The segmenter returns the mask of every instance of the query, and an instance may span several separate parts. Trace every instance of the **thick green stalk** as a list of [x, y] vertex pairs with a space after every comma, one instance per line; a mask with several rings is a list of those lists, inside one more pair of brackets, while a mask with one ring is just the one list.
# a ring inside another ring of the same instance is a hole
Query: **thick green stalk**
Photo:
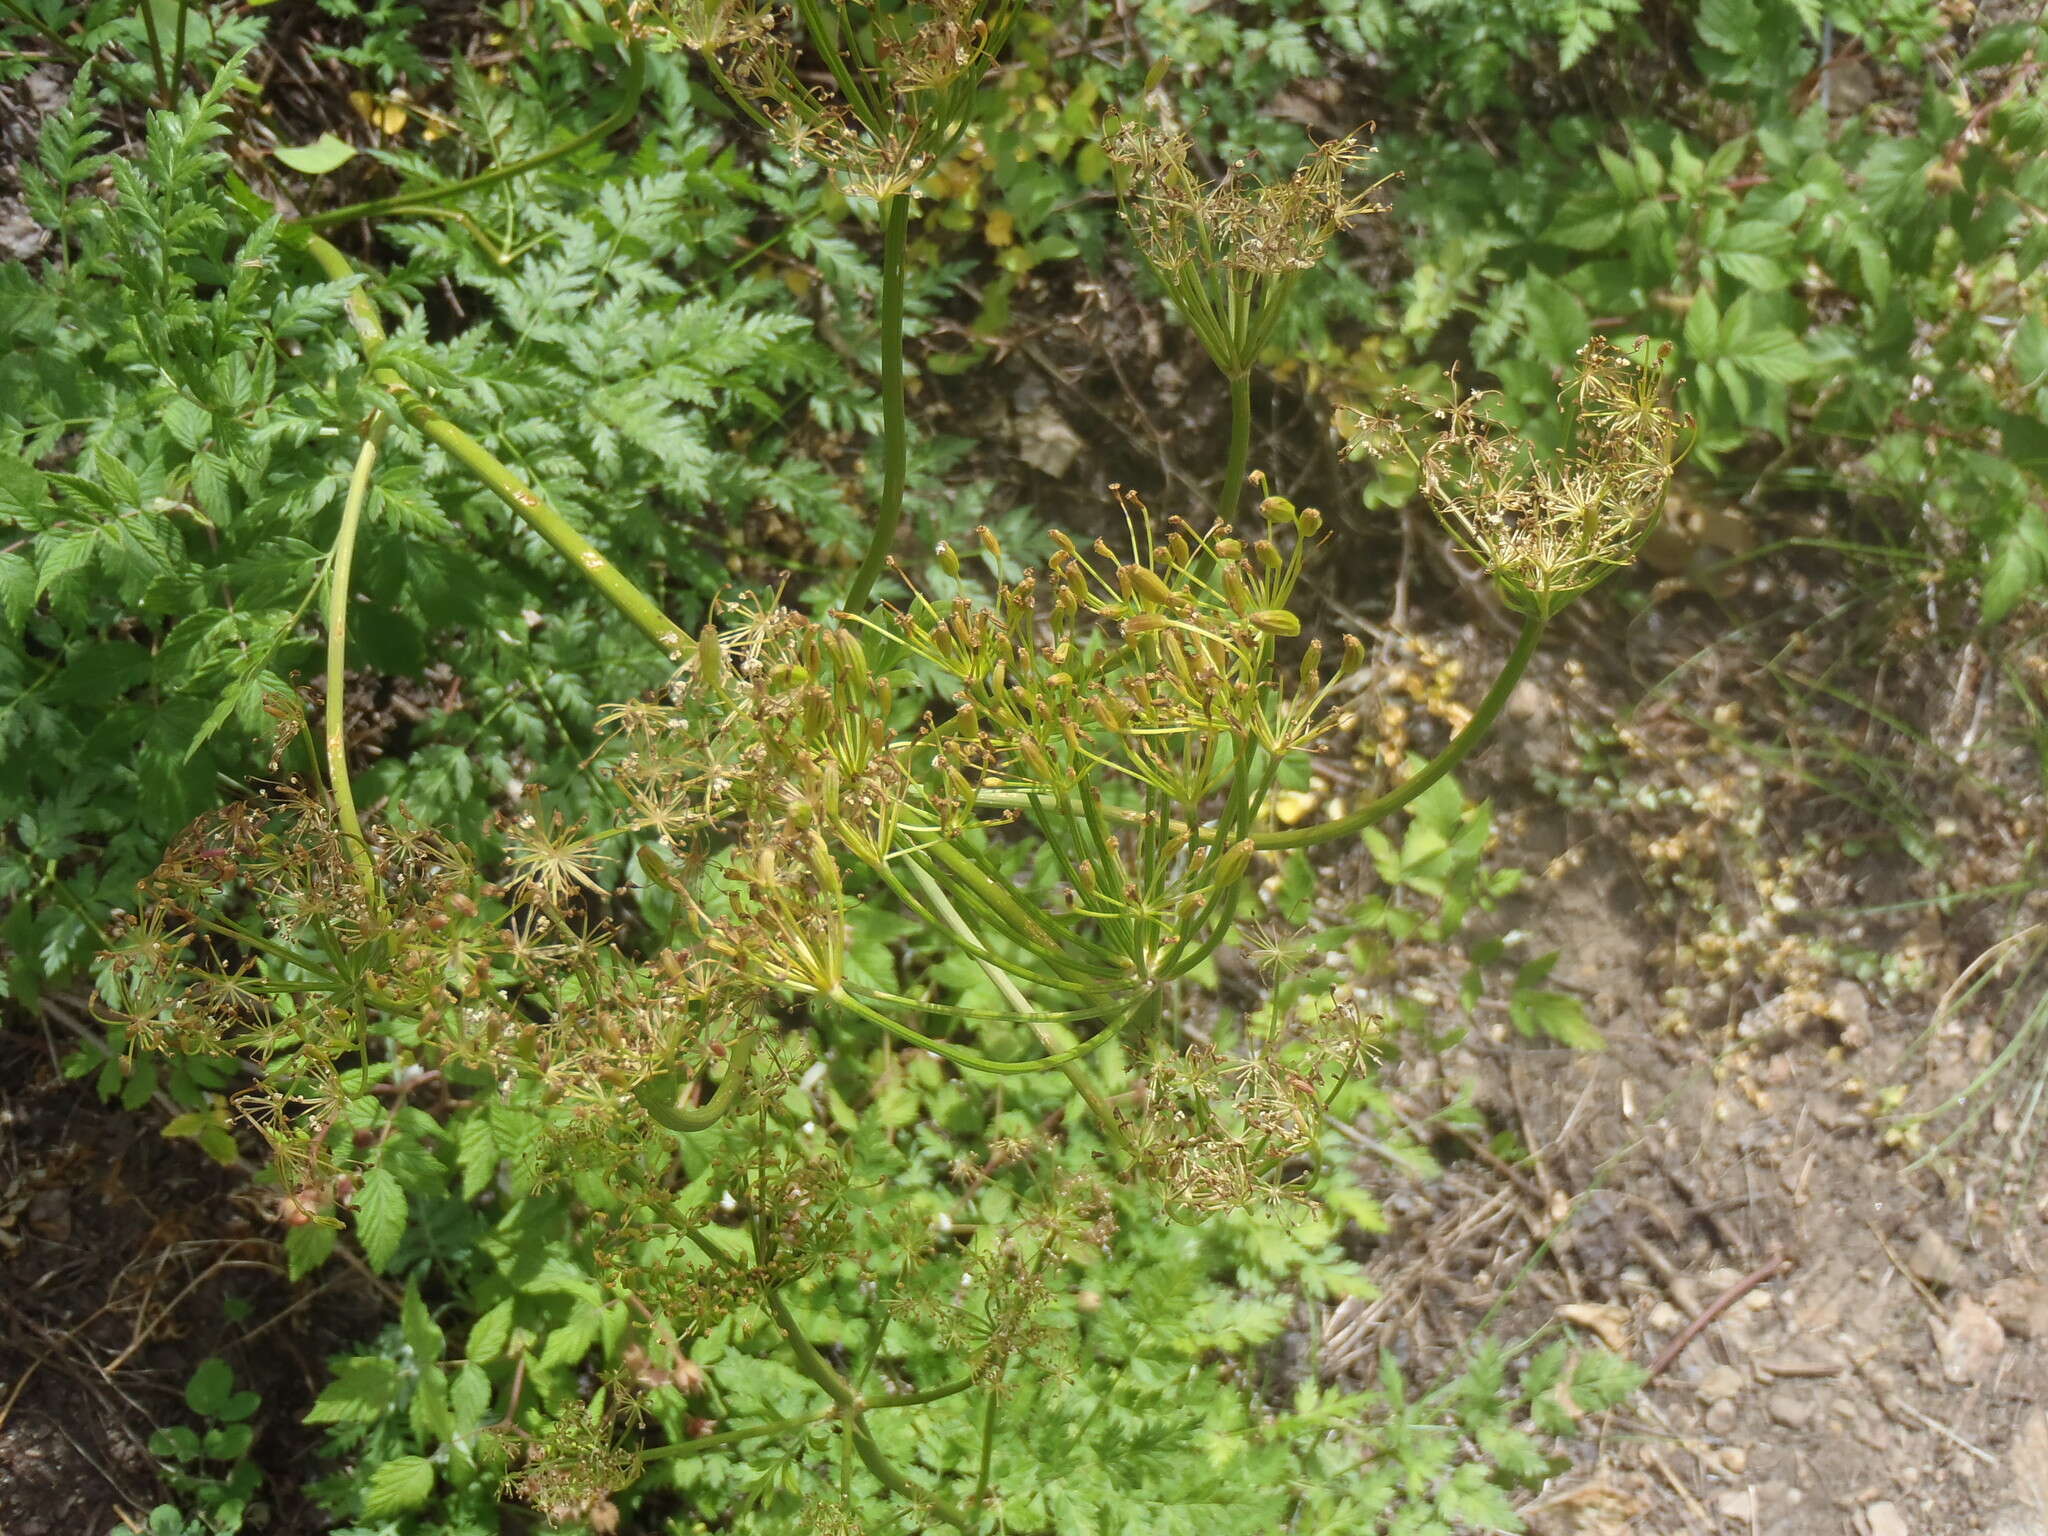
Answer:
[[[396, 398], [409, 423], [465, 466], [575, 568], [605, 598], [672, 661], [679, 660], [688, 641], [681, 627], [668, 617], [532, 487], [473, 438], [440, 415], [395, 370], [374, 369], [373, 381]], [[386, 336], [371, 301], [358, 289], [349, 293], [345, 311], [371, 362]], [[307, 238], [305, 250], [329, 277], [337, 280], [355, 276], [353, 267], [337, 248], [317, 235]]]
[[1247, 472], [1252, 411], [1250, 393], [1250, 374], [1248, 370], [1230, 374], [1231, 432], [1228, 456], [1216, 506], [1216, 521], [1233, 522], [1239, 506]]
[[374, 862], [358, 816], [347, 765], [344, 706], [348, 615], [353, 554], [386, 421], [380, 414], [367, 429], [351, 477], [330, 565], [326, 611], [326, 694], [324, 708], [324, 738], [328, 773], [337, 819], [370, 900], [375, 901], [376, 881]]
[[708, 1129], [724, 1117], [734, 1103], [759, 1040], [758, 1031], [750, 1031], [740, 1037], [731, 1050], [723, 1079], [709, 1100], [701, 1106], [687, 1110], [677, 1106], [688, 1075], [678, 1071], [667, 1072], [645, 1082], [634, 1090], [634, 1097], [650, 1118], [666, 1129], [679, 1134], [693, 1134]]
[[1309, 826], [1256, 834], [1253, 840], [1259, 850], [1290, 849], [1314, 846], [1358, 833], [1413, 801], [1458, 765], [1488, 733], [1534, 655], [1547, 623], [1542, 617], [1527, 616], [1514, 651], [1468, 723], [1435, 759], [1394, 789], [1341, 819]]
[[847, 611], [858, 613], [867, 605], [872, 589], [889, 556], [900, 521], [907, 474], [907, 442], [904, 405], [903, 344], [904, 263], [909, 214], [908, 194], [897, 193], [883, 199], [884, 233], [883, 282], [879, 320], [881, 347], [881, 387], [883, 411], [883, 491], [866, 552], [843, 605]]

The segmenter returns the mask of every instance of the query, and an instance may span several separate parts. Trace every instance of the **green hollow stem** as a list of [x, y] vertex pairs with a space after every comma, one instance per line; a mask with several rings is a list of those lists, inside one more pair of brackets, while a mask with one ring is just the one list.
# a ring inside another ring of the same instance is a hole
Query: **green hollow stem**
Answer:
[[1234, 522], [1247, 473], [1252, 414], [1249, 370], [1230, 374], [1231, 434], [1224, 476], [1219, 489], [1215, 518], [1221, 522]]
[[172, 104], [164, 66], [163, 47], [153, 6], [149, 0], [144, 0], [140, 7], [151, 54], [152, 69], [160, 97], [167, 108]]
[[879, 321], [881, 348], [881, 388], [883, 412], [883, 490], [867, 549], [849, 589], [844, 608], [856, 614], [867, 606], [873, 587], [890, 554], [901, 517], [907, 470], [907, 441], [904, 404], [903, 343], [904, 266], [909, 214], [909, 195], [899, 192], [883, 199], [884, 251]]
[[[373, 382], [393, 396], [410, 424], [464, 466], [505, 503], [671, 661], [679, 660], [687, 643], [686, 633], [533, 488], [475, 439], [442, 416], [393, 370], [373, 368]], [[386, 334], [369, 298], [356, 288], [347, 296], [345, 311], [371, 363]], [[331, 279], [340, 280], [357, 275], [347, 257], [323, 237], [310, 236], [304, 248]]]
[[299, 228], [313, 232], [356, 220], [410, 212], [523, 175], [608, 137], [631, 120], [638, 111], [645, 83], [646, 59], [644, 47], [636, 42], [629, 50], [627, 69], [620, 83], [625, 96], [619, 108], [586, 131], [523, 160], [498, 166], [465, 179], [437, 184], [310, 215], [294, 221]]
[[1348, 815], [1337, 820], [1299, 828], [1262, 832], [1253, 837], [1255, 847], [1263, 851], [1309, 847], [1357, 834], [1413, 801], [1461, 763], [1488, 733], [1535, 654], [1547, 624], [1544, 617], [1525, 616], [1522, 631], [1506, 664], [1466, 725], [1438, 756], [1394, 789]]
[[777, 1291], [772, 1289], [763, 1297], [769, 1312], [791, 1348], [800, 1370], [827, 1393], [844, 1417], [848, 1436], [856, 1453], [873, 1477], [892, 1493], [926, 1509], [939, 1520], [963, 1532], [973, 1532], [976, 1524], [964, 1510], [942, 1495], [911, 1480], [886, 1457], [863, 1420], [863, 1400], [806, 1338]]
[[677, 1134], [693, 1134], [711, 1128], [729, 1112], [747, 1075], [747, 1071], [759, 1040], [758, 1032], [749, 1031], [734, 1044], [720, 1085], [704, 1105], [687, 1109], [679, 1107], [678, 1100], [691, 1075], [674, 1070], [652, 1078], [634, 1090], [634, 1098], [654, 1122]]
[[[1061, 1052], [1049, 1057], [1046, 1064], [1056, 1063], [1095, 1116], [1106, 1140], [1127, 1161], [1134, 1160], [1136, 1150], [1100, 1088], [1095, 1084], [1078, 1057], [1060, 1060]], [[998, 966], [977, 956], [975, 962], [1016, 1016], [1026, 1021], [1049, 1052], [1054, 1051], [1055, 1042], [1013, 980]], [[921, 868], [913, 867], [913, 873], [947, 928], [961, 938], [971, 940], [974, 935], [941, 889]], [[1104, 1021], [1102, 1037], [1120, 1033], [1120, 1026]]]
[[325, 616], [327, 632], [325, 664], [324, 740], [327, 769], [336, 816], [367, 895], [374, 904], [376, 889], [375, 866], [358, 815], [347, 764], [345, 714], [347, 633], [353, 556], [386, 421], [380, 414], [367, 428], [352, 472], [329, 568]]

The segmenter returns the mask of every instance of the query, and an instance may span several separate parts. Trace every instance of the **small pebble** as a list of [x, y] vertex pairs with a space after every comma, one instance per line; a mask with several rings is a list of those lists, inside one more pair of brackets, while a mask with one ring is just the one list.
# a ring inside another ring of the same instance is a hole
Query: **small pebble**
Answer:
[[1726, 1364], [1717, 1364], [1707, 1371], [1694, 1389], [1700, 1400], [1710, 1404], [1732, 1399], [1745, 1389], [1748, 1380], [1743, 1373]]
[[1766, 1401], [1766, 1411], [1773, 1421], [1786, 1428], [1799, 1429], [1806, 1427], [1814, 1417], [1814, 1405], [1807, 1393], [1783, 1389], [1770, 1393]]

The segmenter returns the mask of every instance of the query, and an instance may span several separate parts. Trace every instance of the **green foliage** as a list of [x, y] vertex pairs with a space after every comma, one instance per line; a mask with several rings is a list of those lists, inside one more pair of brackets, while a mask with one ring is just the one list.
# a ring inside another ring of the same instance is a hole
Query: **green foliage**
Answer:
[[[1525, 410], [1542, 405], [1560, 368], [1595, 331], [1641, 332], [1670, 341], [1698, 429], [1697, 463], [1746, 496], [1780, 490], [1852, 507], [1961, 574], [1978, 565], [1984, 618], [2001, 620], [2048, 578], [2048, 528], [2039, 511], [2048, 481], [2048, 329], [2043, 326], [2048, 111], [2033, 86], [2045, 35], [2035, 22], [2010, 21], [1962, 38], [1926, 6], [1804, 6], [1789, 0], [1719, 0], [1695, 8], [1690, 56], [1660, 62], [1646, 46], [1610, 67], [1666, 70], [1664, 91], [1621, 117], [1571, 113], [1514, 127], [1499, 141], [1390, 134], [1382, 146], [1429, 195], [1397, 200], [1410, 231], [1410, 272], [1389, 299], [1383, 316], [1417, 353], [1457, 344]], [[1398, 381], [1400, 354], [1382, 350], [1360, 380]], [[1397, 469], [1375, 495], [1399, 500], [1413, 480]], [[1956, 560], [1956, 532], [1976, 559]]]
[[151, 1536], [231, 1536], [247, 1528], [262, 1528], [268, 1517], [265, 1507], [255, 1499], [262, 1485], [262, 1472], [249, 1455], [256, 1434], [252, 1421], [261, 1401], [255, 1392], [235, 1389], [232, 1368], [220, 1358], [210, 1358], [199, 1365], [186, 1385], [185, 1407], [203, 1422], [199, 1430], [179, 1424], [154, 1431], [147, 1442], [150, 1453], [159, 1459], [161, 1474], [181, 1503], [153, 1508], [147, 1528]]
[[[8, 990], [21, 997], [78, 969], [172, 833], [215, 800], [220, 782], [261, 768], [263, 741], [302, 722], [296, 682], [315, 654], [307, 621], [349, 467], [343, 432], [381, 398], [340, 318], [344, 294], [228, 194], [222, 142], [240, 95], [230, 72], [209, 93], [152, 115], [141, 155], [110, 155], [98, 108], [112, 87], [83, 74], [25, 174], [29, 211], [60, 240], [47, 266], [0, 268], [0, 308], [13, 343], [0, 358], [0, 869]], [[781, 172], [744, 170], [678, 98], [628, 159], [593, 151], [526, 180], [516, 200], [478, 193], [470, 222], [529, 254], [502, 266], [452, 224], [399, 226], [414, 255], [380, 296], [418, 298], [447, 280], [492, 314], [448, 341], [429, 341], [423, 309], [408, 308], [378, 362], [420, 382], [454, 388], [467, 420], [621, 557], [658, 571], [684, 611], [724, 582], [746, 518], [777, 511], [828, 554], [851, 540], [854, 523], [833, 472], [785, 445], [868, 422], [870, 406], [746, 240], [751, 208], [768, 207], [793, 226], [785, 246], [850, 299], [870, 273], [845, 240], [815, 229], [817, 189]], [[414, 459], [379, 479], [356, 561], [365, 601], [350, 625], [367, 679], [416, 679], [459, 642], [460, 682], [432, 686], [456, 708], [420, 710], [410, 753], [388, 755], [364, 777], [365, 790], [472, 831], [536, 772], [567, 778], [597, 699], [628, 693], [659, 675], [629, 639], [595, 622], [590, 600], [458, 465], [410, 440]], [[544, 141], [561, 121], [532, 102], [563, 97], [587, 63], [544, 58], [524, 93], [468, 83], [466, 125], [516, 148]], [[109, 174], [114, 196], [89, 194]]]
[[[1016, 230], [1043, 226], [1097, 258], [1104, 225], [1089, 212], [1108, 174], [1068, 132], [1064, 112], [1139, 91], [1147, 60], [1157, 60], [1176, 115], [1223, 165], [1248, 152], [1295, 159], [1306, 122], [1321, 139], [1356, 128], [1329, 105], [1349, 88], [1380, 104], [1378, 148], [1404, 181], [1391, 190], [1400, 260], [1338, 258], [1308, 277], [1268, 356], [1306, 358], [1334, 392], [1380, 409], [1405, 394], [1417, 419], [1440, 402], [1440, 365], [1456, 361], [1493, 376], [1515, 412], [1541, 414], [1562, 369], [1590, 337], [1647, 335], [1673, 345], [1682, 405], [1700, 424], [1695, 462], [1730, 495], [1797, 497], [1975, 584], [1983, 617], [2000, 621], [2048, 581], [2048, 327], [2044, 329], [2048, 118], [2037, 86], [2044, 35], [2038, 20], [1972, 21], [1901, 0], [1693, 0], [1646, 28], [1634, 0], [1325, 0], [1312, 8], [1260, 0], [1208, 7], [1153, 0], [1098, 19], [1135, 44], [1117, 64], [1022, 28], [1026, 67], [991, 108], [991, 135], [1044, 147], [1017, 165], [963, 166], [946, 188], [967, 209], [1013, 195]], [[1366, 492], [1369, 506], [1401, 504], [1417, 492], [1416, 468], [1396, 458]], [[1005, 224], [989, 241], [1020, 272], [1034, 260]], [[1008, 288], [998, 284], [982, 328], [1000, 330]]]

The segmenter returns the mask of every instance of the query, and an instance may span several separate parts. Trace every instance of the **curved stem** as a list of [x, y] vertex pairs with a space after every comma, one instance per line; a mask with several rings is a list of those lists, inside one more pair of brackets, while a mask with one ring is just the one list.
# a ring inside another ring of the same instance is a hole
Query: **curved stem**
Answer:
[[629, 51], [627, 70], [620, 83], [626, 97], [618, 109], [590, 129], [523, 160], [500, 165], [471, 177], [421, 188], [306, 216], [292, 222], [304, 230], [316, 231], [358, 219], [416, 211], [435, 203], [523, 175], [608, 137], [637, 114], [644, 87], [646, 58], [644, 47], [636, 42]]
[[[394, 397], [409, 423], [472, 472], [569, 563], [671, 661], [679, 660], [688, 641], [681, 627], [672, 620], [534, 489], [476, 440], [444, 418], [393, 370], [373, 368], [372, 380]], [[374, 306], [359, 288], [349, 294], [344, 307], [371, 363], [386, 336]], [[354, 277], [352, 265], [336, 247], [317, 235], [307, 238], [305, 250], [331, 279]]]
[[1393, 790], [1341, 819], [1316, 825], [1257, 834], [1252, 841], [1259, 850], [1306, 848], [1358, 833], [1413, 801], [1459, 764], [1487, 734], [1536, 651], [1547, 622], [1538, 616], [1527, 616], [1514, 650], [1497, 678], [1468, 723], [1436, 758]]
[[1234, 522], [1247, 474], [1251, 423], [1250, 374], [1247, 370], [1229, 375], [1231, 410], [1231, 434], [1224, 476], [1219, 490], [1215, 513], [1216, 521]]
[[903, 345], [904, 260], [909, 214], [909, 196], [899, 193], [883, 199], [884, 231], [883, 282], [879, 320], [881, 347], [881, 386], [883, 413], [883, 491], [868, 546], [843, 607], [857, 613], [866, 606], [874, 584], [888, 558], [901, 518], [907, 470], [907, 442], [904, 410]]
[[369, 900], [375, 904], [376, 878], [374, 863], [358, 815], [347, 765], [344, 707], [348, 611], [351, 589], [352, 558], [387, 417], [378, 414], [367, 427], [351, 478], [328, 574], [329, 586], [325, 614], [327, 631], [325, 681], [324, 732], [326, 763], [337, 818]]
[[769, 1289], [763, 1298], [770, 1314], [792, 1349], [800, 1370], [825, 1391], [845, 1417], [851, 1444], [868, 1470], [886, 1489], [911, 1502], [926, 1508], [941, 1521], [962, 1531], [973, 1531], [974, 1523], [966, 1513], [941, 1495], [912, 1481], [887, 1459], [864, 1422], [862, 1401], [803, 1334], [777, 1290]]
[[672, 1070], [647, 1080], [632, 1091], [636, 1101], [658, 1125], [678, 1134], [692, 1134], [709, 1128], [725, 1116], [734, 1104], [759, 1040], [759, 1031], [748, 1031], [733, 1046], [720, 1085], [704, 1105], [688, 1109], [678, 1107], [678, 1100], [690, 1074]]
[[999, 1076], [1022, 1076], [1057, 1067], [1064, 1067], [1094, 1053], [1120, 1033], [1122, 1023], [1111, 1023], [1077, 1046], [1051, 1056], [1025, 1061], [1004, 1061], [978, 1054], [927, 1035], [885, 1015], [842, 989], [826, 998], [911, 1044], [928, 1051], [964, 1069]]
[[[1135, 1149], [1100, 1088], [1087, 1073], [1078, 1055], [1070, 1052], [1050, 1055], [1042, 1065], [1057, 1065], [1098, 1120], [1104, 1138], [1127, 1160], [1135, 1159]], [[1055, 1043], [1011, 978], [1000, 967], [977, 957], [976, 964], [1018, 1018], [1027, 1022], [1049, 1052]], [[972, 934], [940, 888], [922, 869], [912, 866], [914, 874], [947, 927], [958, 936], [968, 938]], [[1105, 1021], [1099, 1034], [1086, 1043], [1089, 1047], [1121, 1032], [1121, 1025]], [[1149, 995], [1125, 1019], [1126, 1024], [1148, 1005], [1156, 1003], [1156, 996]]]

